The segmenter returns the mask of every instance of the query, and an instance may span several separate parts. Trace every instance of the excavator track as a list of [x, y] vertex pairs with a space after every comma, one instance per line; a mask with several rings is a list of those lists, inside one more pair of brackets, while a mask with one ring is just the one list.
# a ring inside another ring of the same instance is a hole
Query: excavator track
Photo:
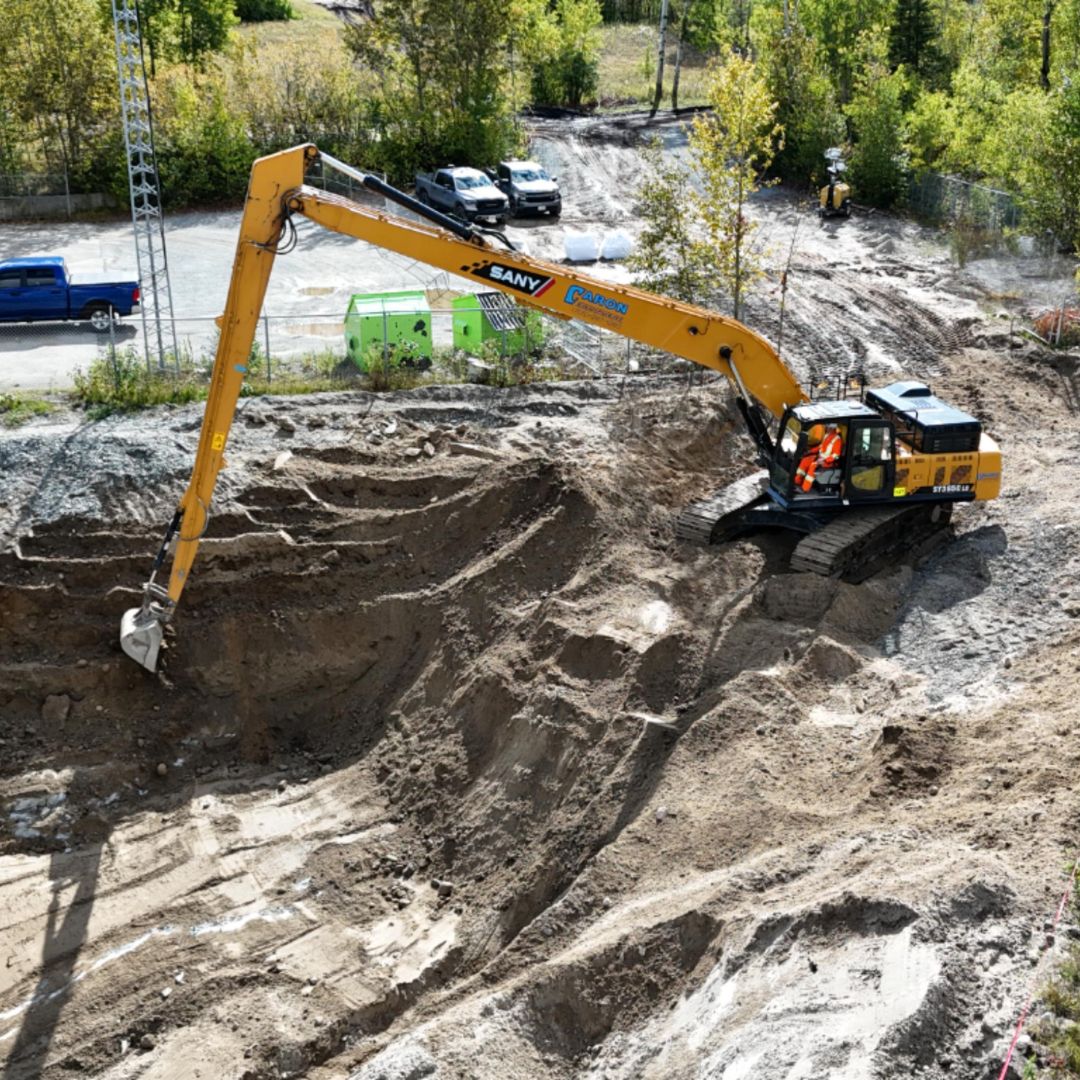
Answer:
[[676, 519], [675, 536], [681, 541], [703, 546], [715, 545], [761, 529], [778, 528], [805, 534], [796, 545], [790, 559], [791, 570], [859, 579], [877, 571], [886, 555], [925, 551], [935, 537], [942, 535], [951, 518], [952, 504], [889, 505], [828, 511], [786, 510], [774, 503], [767, 494], [768, 474], [763, 469], [720, 490], [711, 497], [688, 506]]
[[824, 525], [799, 541], [791, 555], [790, 566], [794, 570], [829, 576], [840, 575], [849, 576], [872, 567], [877, 560], [893, 552], [917, 550], [948, 526], [952, 508], [950, 504], [921, 504], [907, 507], [885, 506], [851, 510], [836, 515]]
[[762, 469], [729, 485], [709, 498], [690, 505], [681, 512], [676, 520], [675, 531], [678, 540], [704, 546], [722, 542], [746, 530], [745, 512], [767, 503], [768, 472]]

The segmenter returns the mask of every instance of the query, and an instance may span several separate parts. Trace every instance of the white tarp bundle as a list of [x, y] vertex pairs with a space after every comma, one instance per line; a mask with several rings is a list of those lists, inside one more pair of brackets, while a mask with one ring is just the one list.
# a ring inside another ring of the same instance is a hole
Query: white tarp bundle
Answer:
[[574, 262], [596, 261], [599, 257], [599, 244], [595, 234], [586, 232], [582, 233], [568, 231], [564, 236], [564, 247], [567, 260]]
[[625, 231], [617, 229], [605, 234], [601, 250], [601, 258], [609, 260], [619, 260], [627, 258], [631, 253], [633, 245], [632, 239]]

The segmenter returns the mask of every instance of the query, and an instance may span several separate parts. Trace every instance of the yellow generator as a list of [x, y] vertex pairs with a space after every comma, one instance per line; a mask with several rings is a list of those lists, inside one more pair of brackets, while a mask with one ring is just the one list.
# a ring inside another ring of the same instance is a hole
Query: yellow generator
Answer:
[[824, 218], [836, 216], [850, 217], [850, 205], [851, 187], [840, 178], [846, 170], [846, 165], [842, 158], [842, 151], [838, 148], [830, 148], [825, 154], [828, 164], [829, 182], [820, 189], [818, 214]]

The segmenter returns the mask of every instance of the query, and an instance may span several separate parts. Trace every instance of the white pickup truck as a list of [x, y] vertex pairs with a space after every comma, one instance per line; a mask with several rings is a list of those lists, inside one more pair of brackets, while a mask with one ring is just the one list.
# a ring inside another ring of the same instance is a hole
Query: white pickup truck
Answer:
[[448, 167], [437, 170], [434, 174], [418, 173], [416, 177], [416, 195], [420, 202], [470, 222], [480, 218], [492, 219], [499, 224], [504, 224], [509, 214], [509, 202], [507, 196], [495, 187], [491, 179], [482, 171], [467, 167]]
[[546, 213], [550, 218], [558, 218], [562, 210], [562, 200], [556, 177], [550, 177], [543, 167], [534, 161], [509, 160], [500, 162], [495, 173], [495, 185], [508, 196], [511, 213], [515, 216]]

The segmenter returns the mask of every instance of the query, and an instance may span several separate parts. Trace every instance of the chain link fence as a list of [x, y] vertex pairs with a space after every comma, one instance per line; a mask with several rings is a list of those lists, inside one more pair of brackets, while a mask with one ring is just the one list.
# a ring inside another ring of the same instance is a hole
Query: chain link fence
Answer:
[[[598, 377], [629, 372], [670, 371], [677, 362], [671, 356], [601, 328], [531, 312], [519, 329], [496, 329], [487, 323], [482, 340], [473, 339], [462, 347], [461, 324], [474, 319], [474, 334], [487, 312], [480, 307], [432, 307], [423, 314], [429, 319], [430, 349], [419, 361], [411, 348], [392, 345], [393, 331], [377, 333], [375, 343], [359, 346], [342, 313], [322, 311], [281, 314], [266, 311], [260, 316], [248, 363], [248, 376], [269, 384], [318, 379], [352, 382], [367, 374], [385, 374], [408, 368], [419, 382], [507, 382]], [[164, 358], [146, 356], [140, 317], [117, 318], [107, 330], [98, 333], [86, 322], [0, 323], [0, 389], [59, 390], [72, 387], [77, 372], [85, 373], [104, 364], [130, 369], [134, 362], [165, 378], [209, 379], [220, 335], [215, 316], [177, 316], [173, 321], [178, 351]]]
[[8, 198], [38, 196], [65, 196], [69, 194], [69, 187], [67, 175], [63, 173], [0, 173], [0, 198]]
[[85, 211], [96, 210], [114, 206], [114, 200], [106, 193], [71, 192], [67, 173], [0, 173], [0, 221], [5, 221], [72, 218], [74, 214]]
[[1021, 220], [1021, 212], [1016, 200], [1008, 193], [956, 177], [934, 173], [925, 173], [912, 178], [909, 190], [909, 205], [918, 216], [937, 224], [958, 225], [963, 224], [995, 233], [1017, 228]]

